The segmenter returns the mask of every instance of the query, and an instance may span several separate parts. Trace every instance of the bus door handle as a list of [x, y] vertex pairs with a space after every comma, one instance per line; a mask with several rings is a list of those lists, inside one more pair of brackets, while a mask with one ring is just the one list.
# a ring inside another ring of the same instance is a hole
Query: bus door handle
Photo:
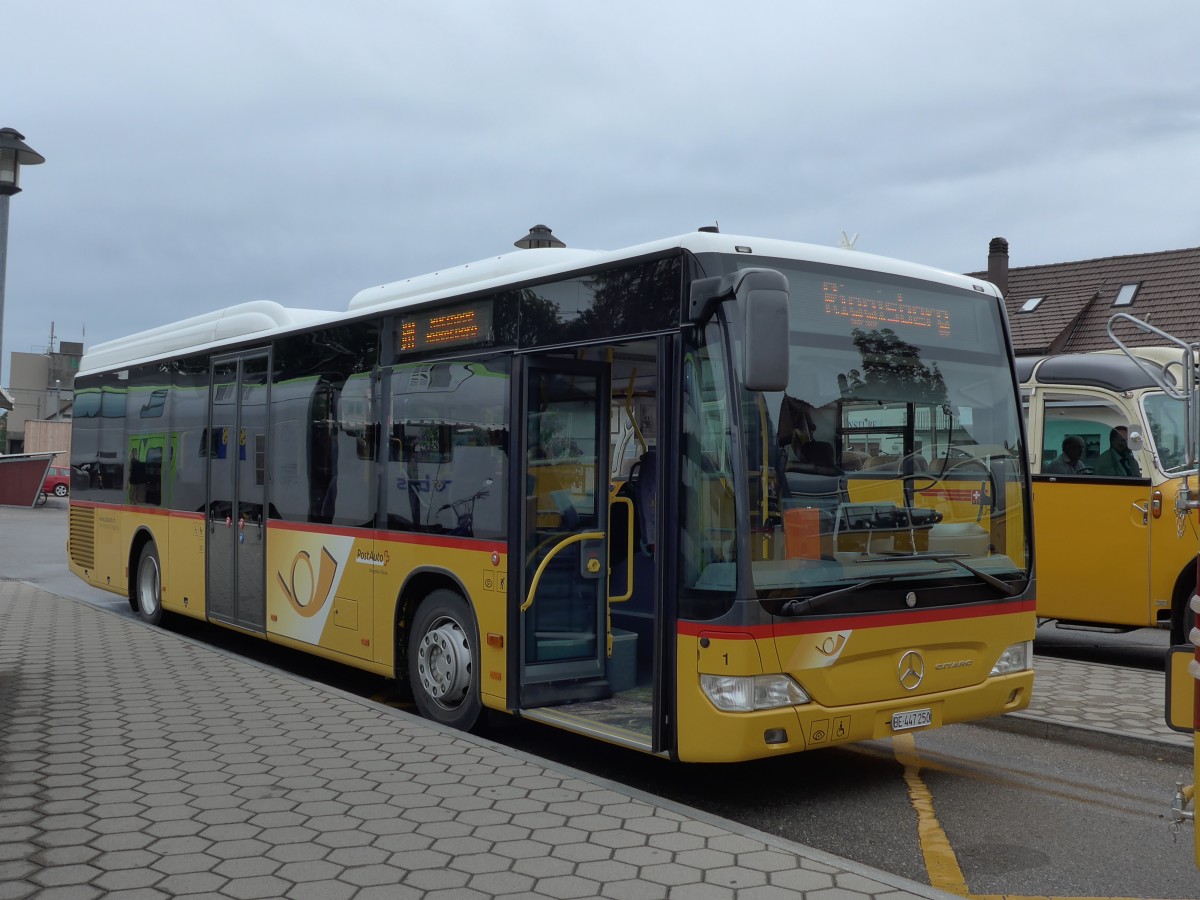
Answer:
[[1141, 513], [1142, 517], [1142, 525], [1144, 526], [1148, 525], [1149, 511], [1149, 503], [1140, 504], [1135, 502], [1131, 504], [1133, 509]]

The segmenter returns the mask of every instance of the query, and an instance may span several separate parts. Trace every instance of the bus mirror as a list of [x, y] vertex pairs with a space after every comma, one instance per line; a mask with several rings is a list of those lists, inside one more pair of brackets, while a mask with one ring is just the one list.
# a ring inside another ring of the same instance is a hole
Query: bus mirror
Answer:
[[742, 365], [742, 377], [745, 388], [752, 391], [784, 391], [788, 383], [789, 353], [788, 283], [784, 275], [774, 270], [758, 269], [746, 271], [737, 289], [737, 294], [744, 317]]
[[1129, 449], [1136, 452], [1142, 450], [1144, 446], [1144, 439], [1142, 433], [1134, 429], [1134, 427], [1130, 427], [1128, 430], [1127, 444]]

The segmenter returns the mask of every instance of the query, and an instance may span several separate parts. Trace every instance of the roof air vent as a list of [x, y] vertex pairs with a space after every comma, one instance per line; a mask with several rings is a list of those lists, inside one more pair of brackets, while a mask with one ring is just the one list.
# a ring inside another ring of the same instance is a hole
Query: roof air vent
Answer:
[[545, 248], [563, 248], [567, 245], [553, 235], [550, 228], [541, 224], [532, 227], [526, 236], [514, 242], [514, 246], [522, 249]]

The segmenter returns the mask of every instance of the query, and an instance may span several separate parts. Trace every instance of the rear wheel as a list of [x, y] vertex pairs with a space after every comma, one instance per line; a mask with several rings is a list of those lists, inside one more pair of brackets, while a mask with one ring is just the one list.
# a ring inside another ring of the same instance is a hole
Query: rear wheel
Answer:
[[418, 609], [409, 634], [407, 651], [409, 680], [416, 704], [422, 716], [467, 732], [475, 725], [481, 710], [478, 652], [478, 634], [474, 617], [466, 601], [456, 591], [436, 590], [425, 598]]
[[161, 576], [159, 560], [155, 544], [151, 541], [144, 546], [140, 555], [134, 585], [135, 610], [141, 619], [151, 624], [159, 625], [163, 613], [161, 599]]
[[68, 492], [68, 487], [64, 484], [57, 484], [54, 489], [54, 494], [58, 497], [63, 497], [67, 496]]

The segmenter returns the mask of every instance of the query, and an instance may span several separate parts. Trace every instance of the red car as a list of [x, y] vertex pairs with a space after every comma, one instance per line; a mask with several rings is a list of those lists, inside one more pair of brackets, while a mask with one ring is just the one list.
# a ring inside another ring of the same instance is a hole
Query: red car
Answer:
[[58, 497], [65, 497], [69, 494], [71, 472], [70, 468], [53, 466], [48, 469], [42, 488], [43, 494], [53, 494]]

